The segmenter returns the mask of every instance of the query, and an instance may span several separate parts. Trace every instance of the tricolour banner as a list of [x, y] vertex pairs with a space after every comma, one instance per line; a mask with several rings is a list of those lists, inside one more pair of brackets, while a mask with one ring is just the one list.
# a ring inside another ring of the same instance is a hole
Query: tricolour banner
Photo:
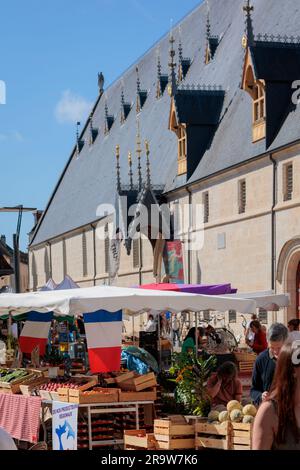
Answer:
[[53, 312], [46, 313], [30, 312], [21, 333], [19, 338], [19, 342], [20, 348], [23, 353], [31, 354], [33, 350], [37, 347], [39, 347], [40, 356], [45, 354], [46, 346], [48, 339], [51, 323], [53, 316]]
[[102, 310], [92, 313], [84, 314], [85, 329], [87, 341], [90, 367], [91, 372], [96, 373], [116, 371], [120, 369], [121, 359], [122, 331], [122, 311], [112, 313]]

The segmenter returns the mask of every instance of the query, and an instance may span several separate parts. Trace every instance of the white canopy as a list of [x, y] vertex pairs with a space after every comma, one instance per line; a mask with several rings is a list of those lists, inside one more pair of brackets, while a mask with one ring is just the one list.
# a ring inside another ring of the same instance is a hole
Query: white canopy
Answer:
[[12, 315], [33, 311], [46, 312], [52, 311], [59, 315], [71, 315], [73, 316], [84, 313], [90, 313], [102, 309], [112, 312], [122, 309], [127, 309], [133, 312], [150, 309], [176, 311], [188, 310], [192, 311], [213, 310], [222, 311], [235, 310], [241, 313], [254, 313], [257, 307], [255, 300], [249, 299], [232, 298], [223, 296], [210, 296], [176, 292], [138, 289], [107, 286], [96, 286], [87, 288], [73, 289], [57, 291], [35, 292], [23, 294], [4, 294], [0, 295], [0, 314], [12, 313]]
[[255, 292], [247, 293], [231, 294], [223, 296], [229, 298], [250, 299], [255, 300], [257, 308], [261, 308], [268, 311], [275, 311], [283, 307], [288, 307], [290, 304], [290, 298], [289, 294], [276, 294], [272, 291], [265, 291], [261, 292]]

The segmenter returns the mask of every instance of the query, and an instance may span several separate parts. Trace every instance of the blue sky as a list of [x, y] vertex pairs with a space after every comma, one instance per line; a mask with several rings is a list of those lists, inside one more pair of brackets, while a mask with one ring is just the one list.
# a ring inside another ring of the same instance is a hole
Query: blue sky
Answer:
[[[97, 96], [97, 72], [104, 71], [106, 87], [113, 81], [169, 29], [171, 19], [176, 23], [198, 4], [200, 0], [47, 0], [0, 0], [0, 80], [6, 83], [6, 105], [0, 105], [0, 145], [1, 177], [0, 207], [22, 205], [44, 209], [74, 144], [76, 120], [86, 114]], [[0, 214], [0, 232], [6, 235], [9, 244], [16, 227], [17, 214]], [[27, 248], [27, 235], [33, 224], [33, 216], [25, 213], [22, 224], [21, 243], [22, 250]]]

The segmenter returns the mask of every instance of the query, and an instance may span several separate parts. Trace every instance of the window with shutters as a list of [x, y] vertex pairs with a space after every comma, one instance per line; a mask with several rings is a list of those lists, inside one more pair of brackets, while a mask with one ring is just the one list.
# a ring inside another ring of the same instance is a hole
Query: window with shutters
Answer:
[[133, 241], [133, 245], [132, 249], [133, 253], [133, 268], [139, 268], [140, 266], [140, 256], [139, 243], [139, 239], [134, 239]]
[[109, 231], [108, 224], [106, 224], [104, 229], [105, 239], [104, 237], [105, 249], [105, 272], [108, 273], [109, 273], [110, 268], [109, 255], [110, 246], [109, 235]]
[[206, 191], [203, 195], [203, 210], [204, 220], [203, 218], [204, 223], [208, 223], [209, 219], [209, 193], [207, 192]]
[[187, 147], [186, 134], [186, 130], [184, 126], [179, 126], [177, 133], [178, 137], [178, 175], [185, 174], [186, 174], [187, 170]]
[[238, 192], [238, 197], [239, 203], [238, 201], [239, 207], [239, 213], [245, 213], [246, 209], [246, 182], [245, 180], [241, 180], [238, 184], [239, 187]]
[[259, 314], [258, 318], [261, 324], [267, 324], [268, 322], [268, 312], [265, 310], [261, 308], [259, 310]]
[[252, 139], [254, 143], [266, 137], [266, 115], [265, 92], [265, 84], [264, 80], [255, 79], [255, 75], [253, 70], [253, 66], [250, 53], [248, 50], [245, 59], [244, 70], [242, 80], [242, 88], [251, 96], [252, 100]]
[[284, 166], [284, 180], [283, 184], [284, 188], [284, 201], [288, 201], [292, 199], [293, 189], [293, 165], [294, 164], [290, 163]]
[[83, 232], [82, 237], [82, 259], [83, 273], [83, 277], [87, 276], [88, 275], [87, 256], [87, 247], [86, 232]]
[[236, 323], [237, 321], [237, 312], [234, 310], [229, 310], [229, 323]]

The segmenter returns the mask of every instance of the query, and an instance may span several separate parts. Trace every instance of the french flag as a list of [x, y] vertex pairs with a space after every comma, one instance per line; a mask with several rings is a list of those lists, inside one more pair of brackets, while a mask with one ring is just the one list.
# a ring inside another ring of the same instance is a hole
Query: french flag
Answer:
[[34, 349], [38, 346], [40, 355], [45, 355], [48, 338], [52, 319], [53, 319], [53, 313], [51, 312], [48, 313], [30, 312], [20, 335], [19, 340], [19, 344], [20, 348], [23, 353], [31, 354]]
[[98, 373], [116, 371], [120, 370], [121, 360], [122, 330], [122, 310], [117, 312], [112, 313], [102, 310], [92, 313], [84, 314], [84, 320], [90, 367], [92, 373]]

